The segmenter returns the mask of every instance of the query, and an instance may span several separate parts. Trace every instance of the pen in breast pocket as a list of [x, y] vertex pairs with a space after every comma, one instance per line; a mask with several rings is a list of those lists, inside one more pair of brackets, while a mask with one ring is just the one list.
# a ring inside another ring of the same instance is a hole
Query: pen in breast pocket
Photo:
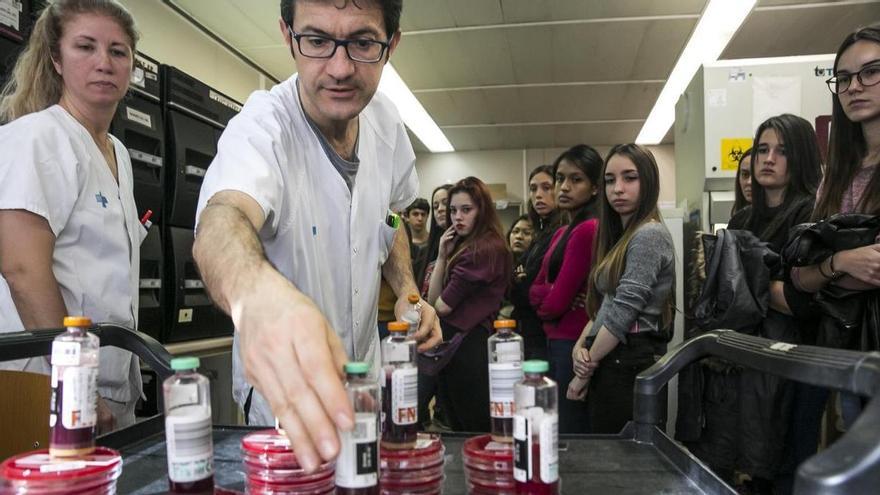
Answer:
[[140, 222], [144, 227], [145, 229], [149, 230], [152, 224], [150, 220], [154, 212], [150, 209], [148, 209], [140, 220]]

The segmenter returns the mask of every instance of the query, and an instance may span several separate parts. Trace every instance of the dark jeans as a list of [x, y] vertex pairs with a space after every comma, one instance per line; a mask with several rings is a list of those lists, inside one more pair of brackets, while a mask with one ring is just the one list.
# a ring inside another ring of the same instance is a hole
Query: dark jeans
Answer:
[[780, 474], [775, 483], [776, 487], [775, 493], [781, 495], [793, 493], [794, 476], [798, 466], [808, 458], [817, 453], [821, 429], [821, 421], [830, 393], [828, 389], [798, 382], [794, 382], [794, 396], [783, 462]]
[[590, 433], [590, 423], [586, 403], [582, 401], [574, 401], [566, 398], [567, 387], [574, 377], [572, 354], [575, 341], [569, 340], [547, 339], [547, 351], [550, 367], [548, 376], [557, 383], [558, 395], [559, 433]]
[[[480, 326], [469, 330], [451, 360], [438, 376], [439, 386], [437, 398], [449, 422], [449, 426], [455, 431], [474, 432], [486, 432], [490, 431], [489, 408], [489, 390], [487, 341], [490, 333]], [[448, 330], [444, 325], [444, 339]]]
[[[652, 365], [665, 351], [665, 346], [652, 336], [640, 335], [629, 335], [627, 344], [621, 343], [604, 358], [590, 380], [587, 402], [592, 433], [603, 434], [617, 434], [633, 416], [633, 403], [634, 383], [636, 375]], [[661, 410], [666, 412], [666, 389], [661, 394], [663, 404]], [[665, 424], [665, 416], [661, 424]], [[593, 345], [589, 340], [587, 345]]]

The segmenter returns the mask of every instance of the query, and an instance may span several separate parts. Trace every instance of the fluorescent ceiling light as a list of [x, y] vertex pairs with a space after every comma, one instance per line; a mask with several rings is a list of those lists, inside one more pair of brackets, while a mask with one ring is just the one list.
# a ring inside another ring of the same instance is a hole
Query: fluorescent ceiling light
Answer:
[[385, 65], [378, 89], [389, 97], [396, 106], [405, 124], [431, 152], [450, 152], [455, 150], [439, 127], [416, 98], [406, 84], [390, 63]]
[[675, 114], [675, 104], [702, 64], [715, 62], [744, 21], [758, 0], [710, 0], [699, 20], [695, 29], [679, 58], [638, 136], [636, 142], [642, 144], [659, 144], [674, 122]]

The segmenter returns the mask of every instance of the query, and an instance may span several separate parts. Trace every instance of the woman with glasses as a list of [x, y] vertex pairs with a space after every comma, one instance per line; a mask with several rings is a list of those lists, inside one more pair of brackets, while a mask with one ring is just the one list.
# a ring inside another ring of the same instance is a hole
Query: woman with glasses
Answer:
[[[880, 216], [880, 175], [877, 171], [880, 164], [880, 23], [853, 32], [845, 39], [837, 53], [834, 65], [834, 76], [827, 83], [834, 94], [829, 152], [824, 181], [819, 189], [813, 220], [818, 221], [837, 214], [858, 213]], [[880, 285], [880, 238], [874, 244], [858, 248], [838, 251], [818, 265], [792, 269], [792, 278], [797, 288], [810, 293], [818, 292], [830, 284], [857, 291], [876, 290]], [[864, 406], [860, 397], [848, 394], [841, 394], [843, 422], [850, 426]]]

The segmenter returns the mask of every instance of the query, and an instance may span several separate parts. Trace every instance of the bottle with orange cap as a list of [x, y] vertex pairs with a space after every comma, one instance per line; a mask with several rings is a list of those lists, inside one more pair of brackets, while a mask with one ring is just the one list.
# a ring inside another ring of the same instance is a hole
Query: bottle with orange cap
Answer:
[[383, 340], [381, 344], [383, 368], [385, 376], [382, 389], [383, 397], [383, 422], [382, 447], [389, 449], [403, 449], [412, 448], [416, 443], [418, 431], [418, 369], [416, 365], [416, 344], [414, 340], [407, 340], [408, 322], [396, 321], [388, 324], [390, 335]]
[[407, 299], [409, 306], [407, 310], [402, 317], [401, 320], [409, 325], [408, 332], [408, 337], [414, 334], [419, 330], [421, 316], [420, 312], [421, 308], [419, 295], [416, 293], [412, 293], [408, 295]]
[[92, 325], [89, 317], [64, 317], [63, 323], [67, 331], [54, 339], [51, 356], [51, 381], [52, 391], [50, 403], [50, 429], [49, 452], [52, 457], [74, 457], [94, 452], [97, 420], [97, 381], [100, 343], [98, 337], [86, 330]]
[[512, 442], [513, 437], [514, 397], [514, 385], [523, 378], [522, 366], [523, 358], [523, 338], [515, 332], [516, 326], [516, 321], [503, 319], [494, 321], [495, 332], [487, 341], [488, 350], [490, 399], [490, 412], [492, 440], [503, 442]]

